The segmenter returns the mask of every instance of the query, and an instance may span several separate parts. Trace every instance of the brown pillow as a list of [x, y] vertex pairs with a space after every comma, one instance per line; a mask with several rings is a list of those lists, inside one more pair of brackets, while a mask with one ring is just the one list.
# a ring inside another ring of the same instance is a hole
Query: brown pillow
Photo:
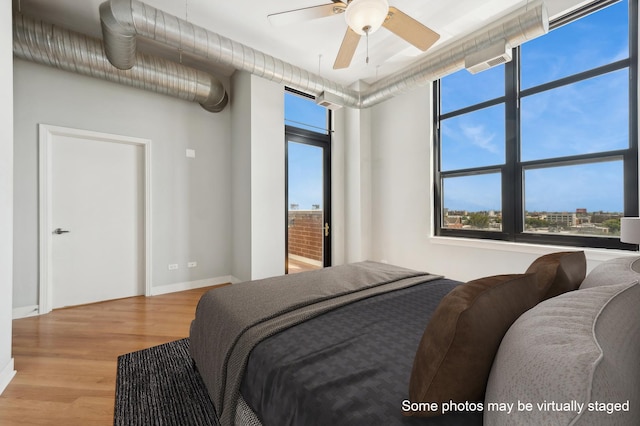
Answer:
[[[412, 406], [426, 406], [418, 403], [436, 403], [440, 409], [443, 402], [482, 401], [493, 361], [503, 337], [514, 321], [524, 312], [538, 303], [540, 296], [536, 274], [513, 274], [487, 277], [472, 281], [455, 288], [441, 300], [425, 330], [415, 356], [410, 380], [409, 395]], [[434, 416], [442, 413], [438, 411], [402, 411], [405, 416]]]
[[538, 282], [543, 295], [541, 301], [554, 297], [560, 294], [578, 289], [585, 277], [586, 273], [586, 259], [583, 251], [576, 251], [572, 252], [557, 252], [541, 256], [532, 263], [525, 273], [534, 273], [538, 274]]

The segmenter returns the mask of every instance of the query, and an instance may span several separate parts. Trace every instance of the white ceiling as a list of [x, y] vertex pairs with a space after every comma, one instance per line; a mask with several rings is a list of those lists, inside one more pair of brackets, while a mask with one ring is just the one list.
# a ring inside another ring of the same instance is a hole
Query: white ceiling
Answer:
[[[267, 19], [267, 15], [288, 10], [330, 3], [331, 0], [237, 0], [232, 1], [212, 0], [142, 0], [147, 4], [246, 45], [333, 81], [346, 85], [361, 80], [371, 83], [378, 79], [398, 71], [442, 48], [452, 41], [484, 26], [499, 17], [525, 4], [529, 0], [388, 0], [391, 4], [440, 34], [441, 38], [431, 49], [424, 53], [383, 28], [371, 35], [369, 39], [369, 64], [365, 64], [366, 44], [363, 37], [350, 67], [344, 70], [332, 70], [333, 63], [346, 29], [345, 17], [341, 15], [279, 27], [272, 26]], [[101, 38], [98, 7], [102, 0], [13, 0], [14, 10], [86, 34]], [[558, 16], [592, 0], [546, 0], [550, 17]], [[196, 62], [184, 57], [183, 62], [210, 69], [220, 74], [230, 75], [234, 70]], [[176, 52], [163, 55], [175, 60], [181, 59]], [[153, 50], [153, 46], [142, 42], [141, 49]]]

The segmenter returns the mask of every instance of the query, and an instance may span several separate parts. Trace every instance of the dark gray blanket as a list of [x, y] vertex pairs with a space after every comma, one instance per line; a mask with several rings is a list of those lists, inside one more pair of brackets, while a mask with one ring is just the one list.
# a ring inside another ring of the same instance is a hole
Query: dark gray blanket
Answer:
[[250, 355], [241, 389], [242, 397], [265, 426], [299, 425], [362, 426], [378, 425], [391, 426], [415, 425], [444, 426], [482, 425], [482, 412], [449, 414], [431, 418], [406, 417], [402, 415], [402, 401], [408, 399], [409, 379], [416, 350], [427, 323], [442, 298], [459, 283], [448, 279], [438, 279], [411, 287], [383, 294], [343, 306], [285, 330], [265, 340], [256, 346]]
[[360, 262], [306, 273], [283, 276], [233, 285], [209, 291], [200, 299], [190, 333], [190, 352], [204, 381], [223, 425], [232, 425], [242, 376], [249, 354], [257, 343], [282, 330], [340, 306], [375, 295], [407, 287], [439, 277], [434, 275], [376, 262]]

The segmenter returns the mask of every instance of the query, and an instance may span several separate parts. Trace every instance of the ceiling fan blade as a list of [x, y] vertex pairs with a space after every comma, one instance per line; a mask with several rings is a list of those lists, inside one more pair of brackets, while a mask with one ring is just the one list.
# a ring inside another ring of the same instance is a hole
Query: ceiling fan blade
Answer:
[[435, 43], [441, 36], [405, 13], [394, 7], [389, 7], [389, 13], [382, 25], [395, 34], [424, 52]]
[[271, 24], [275, 26], [282, 26], [294, 23], [332, 16], [344, 12], [347, 6], [341, 2], [334, 3], [298, 9], [268, 15], [268, 18]]
[[343, 69], [349, 67], [350, 64], [353, 57], [361, 36], [349, 27], [348, 27], [339, 50], [338, 54], [334, 63], [333, 69]]

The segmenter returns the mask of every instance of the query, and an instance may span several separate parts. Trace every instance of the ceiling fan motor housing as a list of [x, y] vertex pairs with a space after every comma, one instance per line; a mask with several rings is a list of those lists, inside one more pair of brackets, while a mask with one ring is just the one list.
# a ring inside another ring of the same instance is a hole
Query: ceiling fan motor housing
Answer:
[[389, 10], [388, 0], [352, 0], [349, 3], [345, 12], [345, 19], [350, 28], [358, 34], [363, 35], [372, 33], [379, 29], [386, 18]]

